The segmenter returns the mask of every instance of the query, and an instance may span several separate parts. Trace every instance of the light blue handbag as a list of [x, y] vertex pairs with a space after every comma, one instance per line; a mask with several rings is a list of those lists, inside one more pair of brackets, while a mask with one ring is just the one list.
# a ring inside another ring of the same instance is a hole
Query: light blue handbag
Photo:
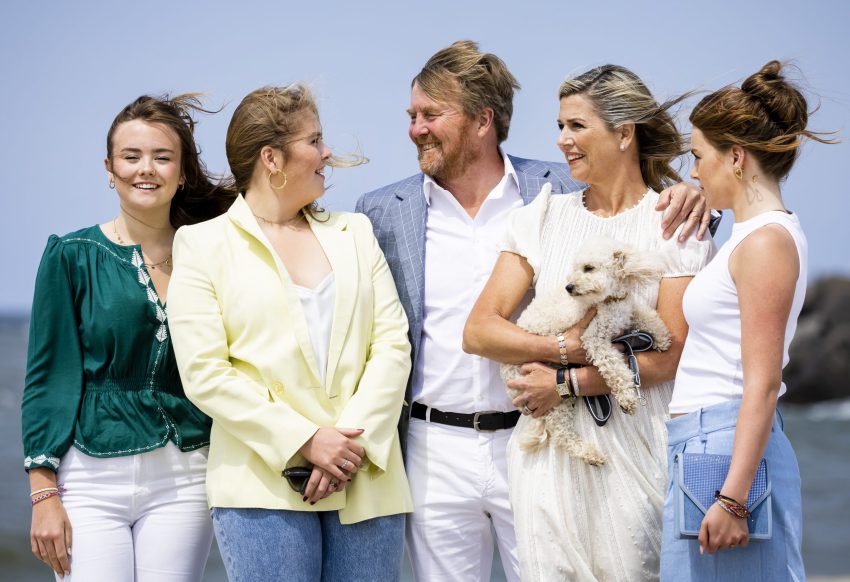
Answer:
[[[728, 473], [731, 462], [731, 455], [725, 455], [690, 453], [677, 453], [674, 458], [673, 476], [674, 482], [676, 538], [698, 538], [701, 524], [706, 512], [715, 501], [715, 492], [721, 489]], [[751, 541], [770, 540], [772, 533], [772, 510], [771, 487], [766, 461], [761, 459], [746, 504], [751, 514], [748, 519], [749, 537]]]

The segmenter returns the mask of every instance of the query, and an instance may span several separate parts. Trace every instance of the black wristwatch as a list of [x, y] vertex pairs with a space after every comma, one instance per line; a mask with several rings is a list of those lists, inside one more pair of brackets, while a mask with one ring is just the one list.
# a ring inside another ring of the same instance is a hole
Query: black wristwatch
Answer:
[[556, 390], [561, 398], [563, 400], [574, 397], [571, 387], [569, 383], [569, 378], [567, 373], [567, 368], [563, 367], [558, 367], [556, 370]]

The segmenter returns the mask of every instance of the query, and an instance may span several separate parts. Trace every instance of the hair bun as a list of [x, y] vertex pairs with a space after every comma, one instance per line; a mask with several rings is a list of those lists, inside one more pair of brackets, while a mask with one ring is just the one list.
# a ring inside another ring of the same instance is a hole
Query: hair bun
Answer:
[[808, 110], [806, 100], [798, 89], [792, 84], [788, 82], [782, 74], [783, 64], [776, 60], [771, 60], [757, 72], [748, 77], [742, 84], [741, 89], [744, 93], [760, 102], [768, 117], [773, 121], [781, 125], [785, 130], [800, 131], [806, 127], [808, 116]]

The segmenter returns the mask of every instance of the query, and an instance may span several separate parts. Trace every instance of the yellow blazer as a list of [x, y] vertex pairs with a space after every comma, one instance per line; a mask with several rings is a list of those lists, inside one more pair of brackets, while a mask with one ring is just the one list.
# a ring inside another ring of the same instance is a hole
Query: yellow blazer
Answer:
[[[310, 511], [339, 510], [341, 523], [352, 523], [380, 516], [413, 511], [396, 428], [410, 368], [407, 322], [390, 272], [365, 215], [331, 212], [326, 223], [307, 218], [334, 271], [336, 292], [325, 383], [321, 381], [301, 303], [285, 267], [263, 233], [244, 199], [240, 195], [226, 214], [212, 220], [178, 229], [173, 248], [174, 268], [168, 292], [168, 320], [181, 377], [187, 397], [213, 419], [207, 478], [209, 506], [263, 508]], [[287, 467], [307, 464], [297, 451], [321, 427], [333, 426], [366, 429], [357, 440], [366, 450], [367, 461], [345, 489], [311, 506], [287, 484], [281, 473]]]

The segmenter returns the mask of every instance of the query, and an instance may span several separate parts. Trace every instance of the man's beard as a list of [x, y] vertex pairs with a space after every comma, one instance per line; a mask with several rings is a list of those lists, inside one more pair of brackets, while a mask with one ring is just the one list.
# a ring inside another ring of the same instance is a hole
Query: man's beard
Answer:
[[442, 143], [438, 146], [438, 155], [430, 157], [419, 155], [420, 170], [440, 182], [450, 181], [463, 173], [476, 159], [476, 153], [470, 146], [470, 141], [467, 127], [463, 127], [458, 139], [459, 140], [451, 152], [447, 153], [443, 148]]

